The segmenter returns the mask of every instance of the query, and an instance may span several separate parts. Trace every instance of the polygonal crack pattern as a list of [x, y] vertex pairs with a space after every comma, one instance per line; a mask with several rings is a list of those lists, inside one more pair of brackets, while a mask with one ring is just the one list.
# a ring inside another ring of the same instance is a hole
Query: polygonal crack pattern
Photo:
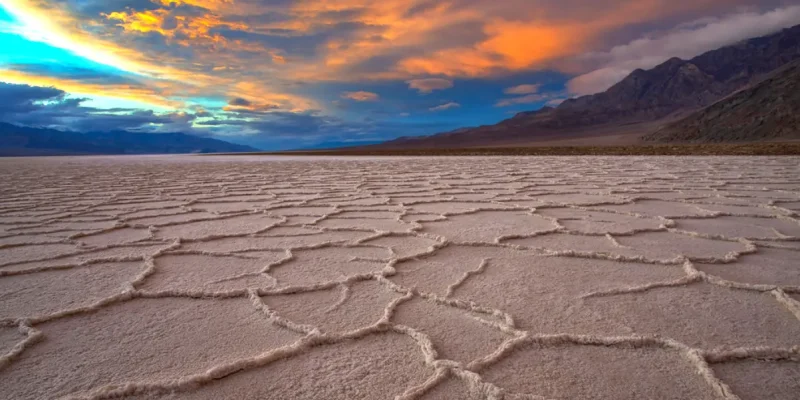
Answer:
[[797, 158], [614, 158], [598, 157], [367, 159], [283, 159], [246, 156], [0, 159], [0, 382], [0, 399], [321, 399], [767, 399], [795, 399], [800, 388], [800, 163]]

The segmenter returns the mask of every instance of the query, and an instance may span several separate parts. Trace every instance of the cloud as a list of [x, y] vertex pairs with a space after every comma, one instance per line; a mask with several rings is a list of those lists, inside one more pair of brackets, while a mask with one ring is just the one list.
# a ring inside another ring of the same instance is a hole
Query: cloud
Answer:
[[230, 100], [228, 104], [231, 106], [248, 107], [252, 105], [252, 102], [242, 98], [235, 98]]
[[168, 98], [161, 88], [133, 82], [114, 82], [109, 79], [85, 79], [85, 77], [54, 74], [52, 76], [44, 74], [40, 71], [33, 71], [29, 72], [25, 70], [5, 69], [5, 66], [0, 66], [0, 82], [15, 84], [28, 84], [41, 87], [53, 87], [72, 94], [82, 96], [91, 96], [95, 95], [135, 101], [159, 108], [179, 108], [183, 106], [183, 102]]
[[[366, 79], [410, 81], [463, 77], [501, 76], [516, 71], [547, 68], [554, 60], [583, 53], [603, 35], [626, 26], [727, 8], [748, 2], [746, 0], [704, 0], [699, 2], [652, 0], [605, 0], [587, 5], [583, 0], [454, 0], [442, 3], [430, 0], [385, 0], [378, 3], [365, 0], [311, 1], [311, 0], [105, 0], [36, 1], [8, 0], [7, 9], [32, 32], [37, 32], [38, 39], [100, 63], [158, 79], [158, 86], [190, 82], [183, 92], [229, 96], [231, 93], [216, 93], [243, 81], [258, 82], [263, 92], [298, 96], [287, 89], [288, 82], [358, 82]], [[421, 83], [419, 88], [411, 87], [423, 93], [443, 88], [444, 81]], [[443, 78], [424, 78], [440, 74]]]
[[505, 94], [518, 95], [531, 94], [539, 92], [540, 84], [523, 84], [519, 85], [505, 89], [504, 92]]
[[211, 10], [215, 10], [219, 9], [225, 5], [229, 5], [233, 3], [234, 0], [150, 0], [154, 3], [159, 3], [165, 6], [169, 6], [173, 5], [175, 6], [188, 5], [206, 9]]
[[505, 107], [513, 105], [522, 104], [526, 104], [540, 102], [549, 98], [547, 95], [539, 94], [530, 94], [528, 95], [506, 99], [501, 100], [496, 103], [496, 107]]
[[0, 83], [0, 92], [1, 96], [4, 100], [0, 103], [0, 115], [4, 115], [14, 113], [22, 113], [39, 109], [41, 107], [38, 102], [49, 100], [59, 101], [64, 99], [65, 92], [52, 87], [39, 87], [27, 85], [18, 85], [14, 84]]
[[180, 8], [164, 8], [160, 9], [138, 11], [132, 10], [116, 11], [102, 15], [108, 20], [115, 22], [116, 26], [120, 27], [126, 32], [140, 34], [157, 33], [169, 39], [182, 46], [196, 46], [203, 45], [214, 46], [243, 45], [243, 43], [231, 41], [220, 33], [221, 29], [237, 30], [244, 31], [248, 29], [248, 25], [241, 22], [227, 21], [217, 14], [213, 13], [186, 13]]
[[222, 108], [223, 111], [244, 114], [260, 114], [281, 108], [278, 104], [256, 102], [239, 97], [235, 97], [229, 101], [227, 105]]
[[707, 18], [680, 25], [666, 32], [642, 36], [626, 44], [613, 47], [609, 51], [588, 53], [579, 58], [578, 62], [597, 66], [593, 70], [571, 80], [568, 84], [569, 92], [576, 95], [590, 94], [604, 91], [637, 68], [649, 69], [673, 57], [688, 59], [710, 50], [729, 45], [748, 38], [766, 35], [796, 24], [800, 21], [800, 6], [790, 6], [761, 13], [755, 12], [745, 12], [730, 14], [720, 18]]
[[87, 99], [68, 97], [67, 93], [56, 88], [4, 83], [0, 82], [0, 98], [6, 99], [0, 105], [0, 121], [24, 125], [83, 131], [135, 130], [150, 131], [166, 131], [187, 128], [189, 123], [197, 117], [193, 114], [181, 112], [165, 113], [156, 113], [151, 110], [119, 109], [99, 109], [82, 105]]
[[436, 90], [441, 90], [451, 88], [453, 87], [453, 81], [448, 79], [438, 78], [426, 78], [422, 79], [418, 79], [410, 80], [406, 81], [410, 89], [414, 89], [419, 91], [421, 93], [430, 93]]
[[[471, 16], [458, 14], [467, 20], [474, 18], [483, 22], [480, 26], [482, 35], [469, 43], [455, 42], [437, 49], [428, 48], [418, 53], [409, 52], [397, 65], [397, 71], [414, 75], [442, 75], [450, 77], [481, 77], [506, 75], [510, 72], [548, 69], [558, 65], [560, 60], [585, 53], [604, 35], [632, 25], [643, 25], [668, 18], [696, 13], [702, 10], [720, 9], [725, 2], [729, 8], [732, 2], [745, 3], [740, 0], [712, 0], [697, 2], [607, 0], [588, 4], [576, 1], [539, 1], [535, 2], [511, 0], [501, 2], [465, 1], [457, 3], [476, 13]], [[446, 21], [454, 17], [436, 15]], [[419, 48], [425, 48], [425, 44], [418, 44]]]
[[449, 102], [444, 104], [437, 106], [429, 108], [429, 110], [433, 112], [444, 111], [449, 109], [458, 108], [462, 106], [458, 103], [454, 102]]
[[295, 113], [283, 111], [276, 111], [263, 115], [256, 119], [222, 119], [204, 122], [200, 122], [199, 125], [216, 125], [239, 126], [246, 130], [240, 133], [244, 135], [277, 136], [295, 137], [300, 136], [314, 136], [328, 133], [343, 123], [339, 118], [321, 115], [316, 112]]
[[505, 89], [504, 93], [509, 94], [521, 94], [519, 96], [501, 99], [495, 103], [495, 107], [507, 107], [516, 105], [536, 103], [544, 103], [549, 106], [557, 105], [565, 99], [567, 95], [563, 90], [555, 91], [539, 92], [540, 85], [525, 84]]
[[343, 92], [341, 96], [343, 98], [361, 102], [370, 101], [374, 101], [378, 100], [379, 96], [375, 93], [364, 91], [357, 91], [355, 92]]
[[528, 0], [455, 0], [444, 2], [425, 0], [342, 0], [321, 2], [308, 0], [127, 0], [121, 1], [91, 0], [33, 1], [7, 0], [7, 9], [42, 41], [100, 63], [136, 73], [176, 82], [191, 82], [201, 91], [215, 91], [246, 79], [258, 82], [271, 92], [279, 92], [285, 83], [296, 80], [350, 82], [368, 79], [414, 81], [432, 75], [477, 77], [502, 75], [515, 71], [546, 68], [554, 60], [583, 53], [603, 35], [626, 26], [723, 9], [750, 2], [743, 0], [668, 1], [664, 0], [605, 0], [591, 4], [578, 0], [540, 0], [533, 3]]
[[[84, 98], [72, 98], [65, 92], [56, 88], [0, 83], [0, 98], [11, 99], [0, 103], [0, 121], [23, 125], [82, 131], [102, 131], [123, 130], [143, 132], [183, 132], [269, 148], [297, 148], [325, 142], [350, 142], [355, 143], [385, 140], [404, 134], [415, 134], [430, 133], [452, 128], [449, 124], [432, 121], [387, 122], [368, 118], [358, 121], [349, 121], [317, 111], [295, 112], [272, 109], [257, 113], [239, 110], [220, 112], [216, 110], [212, 112], [200, 107], [194, 107], [194, 112], [180, 112], [158, 113], [151, 110], [123, 109], [100, 109], [84, 106]], [[243, 98], [230, 98], [225, 107], [257, 108], [259, 103]]]
[[189, 123], [195, 119], [195, 115], [184, 113], [170, 113], [158, 114], [150, 110], [133, 110], [123, 113], [104, 113], [96, 110], [87, 112], [85, 116], [77, 118], [69, 123], [69, 128], [79, 131], [109, 131], [122, 130], [156, 132], [171, 132], [180, 131], [186, 133], [192, 133]]

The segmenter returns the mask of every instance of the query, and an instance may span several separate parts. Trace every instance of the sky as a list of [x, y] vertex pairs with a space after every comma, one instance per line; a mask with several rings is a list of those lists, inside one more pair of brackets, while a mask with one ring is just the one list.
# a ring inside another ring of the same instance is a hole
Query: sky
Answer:
[[163, 0], [0, 0], [0, 122], [76, 131], [130, 130], [144, 133], [183, 132], [272, 150], [372, 143], [398, 137], [432, 134], [464, 127], [496, 123], [517, 113], [559, 104], [564, 99], [603, 91], [637, 68], [650, 68], [672, 57], [690, 58], [712, 49], [800, 24], [800, 0], [750, 1], [726, 0]]

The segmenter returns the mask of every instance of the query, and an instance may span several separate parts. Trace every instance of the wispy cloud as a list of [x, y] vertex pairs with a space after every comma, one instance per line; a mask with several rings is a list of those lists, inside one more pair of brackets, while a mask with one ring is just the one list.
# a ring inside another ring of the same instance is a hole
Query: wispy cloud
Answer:
[[356, 91], [354, 92], [343, 92], [341, 96], [342, 98], [362, 102], [371, 101], [375, 101], [379, 99], [379, 95], [375, 93], [364, 91]]
[[238, 97], [230, 100], [227, 105], [223, 107], [223, 111], [231, 112], [249, 114], [249, 113], [256, 114], [264, 113], [279, 109], [280, 109], [280, 106], [276, 104], [266, 103], [258, 103], [242, 98]]
[[423, 79], [418, 79], [410, 80], [406, 81], [410, 89], [414, 89], [420, 92], [425, 94], [430, 93], [436, 90], [441, 90], [451, 88], [453, 87], [453, 81], [448, 79], [438, 78], [427, 78]]
[[505, 107], [520, 104], [527, 104], [540, 102], [548, 99], [549, 97], [545, 95], [537, 94], [528, 95], [517, 97], [500, 100], [496, 104], [497, 107]]
[[539, 91], [540, 85], [538, 84], [524, 84], [506, 88], [504, 91], [505, 94], [516, 95], [521, 95], [537, 93]]
[[447, 110], [461, 107], [462, 106], [458, 103], [454, 102], [447, 102], [449, 103], [441, 104], [441, 105], [429, 108], [430, 111], [435, 112], [443, 111]]

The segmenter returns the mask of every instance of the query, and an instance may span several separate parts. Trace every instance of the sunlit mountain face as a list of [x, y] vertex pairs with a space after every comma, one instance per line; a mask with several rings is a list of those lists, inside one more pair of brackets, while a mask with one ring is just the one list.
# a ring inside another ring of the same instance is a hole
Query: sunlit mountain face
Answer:
[[380, 0], [1, 0], [0, 15], [0, 121], [21, 125], [80, 131], [184, 132], [267, 149], [303, 148], [371, 143], [401, 136], [422, 135], [496, 122], [517, 113], [559, 103], [567, 98], [602, 91], [637, 68], [650, 68], [674, 56], [686, 58], [747, 38], [763, 35], [800, 23], [800, 6], [794, 1], [689, 0]]

